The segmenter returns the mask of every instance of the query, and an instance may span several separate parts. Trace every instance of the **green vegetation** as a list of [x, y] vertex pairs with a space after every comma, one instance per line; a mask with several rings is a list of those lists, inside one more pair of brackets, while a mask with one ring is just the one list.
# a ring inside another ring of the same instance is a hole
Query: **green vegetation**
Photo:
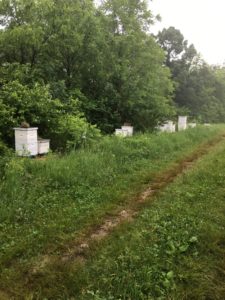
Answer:
[[63, 150], [68, 150], [75, 149], [83, 143], [83, 137], [85, 134], [85, 142], [89, 143], [93, 138], [97, 139], [100, 135], [100, 131], [93, 125], [88, 124], [88, 123], [84, 116], [79, 110], [79, 103], [71, 97], [66, 103], [62, 103], [59, 99], [53, 99], [49, 87], [42, 84], [37, 83], [32, 86], [22, 84], [17, 80], [16, 80], [5, 83], [0, 90], [0, 131], [3, 140], [10, 145], [12, 145], [14, 130], [13, 132], [13, 127], [17, 127], [26, 120], [30, 124], [39, 126], [39, 133], [45, 137], [50, 137], [52, 141], [51, 145], [52, 149]]
[[2, 140], [9, 145], [13, 145], [13, 128], [26, 121], [32, 126], [38, 126], [40, 136], [52, 139], [52, 149], [63, 151], [79, 147], [82, 143], [82, 136], [92, 139], [99, 136], [98, 128], [103, 133], [111, 133], [125, 122], [133, 123], [136, 131], [152, 131], [157, 125], [182, 113], [189, 114], [192, 119], [202, 122], [220, 123], [225, 121], [225, 84], [224, 67], [210, 67], [200, 57], [193, 45], [189, 45], [180, 31], [172, 27], [165, 29], [155, 37], [150, 33], [152, 24], [158, 19], [152, 15], [151, 6], [146, 0], [131, 1], [119, 0], [103, 0], [97, 8], [91, 0], [78, 1], [68, 0], [39, 0], [35, 1], [23, 0], [1, 0], [0, 5], [0, 132]]
[[208, 128], [201, 127], [174, 134], [147, 134], [125, 139], [113, 137], [107, 137], [91, 147], [71, 153], [62, 157], [51, 155], [46, 159], [24, 159], [14, 158], [6, 165], [3, 179], [0, 185], [1, 202], [0, 207], [0, 222], [1, 226], [0, 235], [1, 243], [0, 260], [2, 272], [0, 278], [0, 288], [13, 292], [18, 296], [24, 293], [15, 285], [13, 289], [13, 282], [22, 281], [36, 256], [47, 253], [56, 253], [67, 242], [78, 237], [90, 225], [98, 224], [108, 211], [112, 213], [130, 201], [142, 189], [146, 182], [151, 181], [157, 173], [169, 167], [176, 161], [197, 148], [199, 144], [213, 138], [222, 131], [223, 127], [214, 127]]
[[[80, 1], [64, 0], [40, 0], [36, 1], [20, 0], [2, 0], [0, 4], [0, 36], [0, 109], [0, 131], [5, 142], [10, 142], [12, 138], [12, 127], [21, 123], [24, 119], [34, 126], [38, 126], [41, 136], [53, 138], [58, 149], [57, 143], [64, 135], [56, 136], [53, 132], [61, 132], [61, 121], [69, 116], [82, 117], [85, 121], [96, 125], [104, 132], [111, 133], [117, 127], [126, 122], [132, 122], [138, 130], [153, 129], [159, 121], [169, 117], [174, 111], [171, 100], [173, 85], [170, 79], [170, 70], [163, 65], [164, 59], [164, 53], [152, 36], [147, 33], [154, 19], [147, 7], [147, 2], [142, 0], [129, 2], [122, 0], [105, 0], [100, 7], [96, 8], [91, 0]], [[75, 124], [79, 124], [79, 120], [75, 119]]]
[[[189, 45], [180, 31], [173, 27], [161, 31], [156, 37], [151, 34], [151, 27], [158, 18], [152, 15], [151, 4], [144, 0], [105, 0], [101, 1], [83, 0], [0, 0], [0, 242], [0, 300], [5, 290], [14, 299], [71, 299], [75, 296], [81, 299], [109, 300], [120, 299], [144, 300], [153, 299], [225, 299], [224, 274], [221, 270], [224, 241], [222, 189], [224, 160], [222, 153], [224, 143], [198, 165], [200, 169], [186, 174], [159, 196], [151, 207], [146, 208], [133, 226], [126, 226], [102, 244], [100, 250], [94, 248], [84, 269], [76, 262], [71, 264], [43, 266], [40, 273], [31, 272], [44, 256], [60, 256], [71, 241], [76, 242], [103, 220], [109, 214], [115, 215], [125, 207], [132, 207], [139, 194], [160, 172], [164, 172], [193, 151], [201, 149], [200, 145], [218, 138], [224, 131], [224, 126], [199, 127], [182, 132], [171, 134], [156, 133], [156, 127], [169, 119], [175, 121], [178, 115], [188, 115], [190, 120], [199, 122], [225, 123], [225, 66], [210, 66], [203, 61], [193, 45]], [[39, 135], [44, 138], [50, 138], [52, 153], [45, 157], [32, 159], [16, 157], [13, 151], [13, 127], [18, 127], [22, 123], [37, 127]], [[124, 123], [131, 123], [135, 130], [135, 136], [131, 138], [109, 136]]]
[[[122, 299], [224, 299], [225, 292], [224, 255], [225, 231], [224, 233], [225, 221], [224, 215], [225, 209], [224, 192], [225, 143], [223, 139], [208, 155], [200, 160], [192, 169], [178, 177], [176, 181], [170, 185], [149, 203], [134, 222], [126, 224], [98, 245], [98, 248], [89, 252], [89, 257], [84, 265], [72, 259], [67, 265], [50, 269], [41, 280], [42, 290], [36, 293], [38, 299], [45, 296], [49, 299], [68, 299], [72, 296], [76, 299], [93, 299], [97, 300]], [[55, 281], [59, 282], [58, 287]]]
[[210, 66], [205, 62], [201, 58], [197, 52], [193, 44], [189, 45], [187, 40], [185, 40], [181, 32], [173, 27], [169, 27], [168, 29], [163, 29], [157, 36], [158, 42], [164, 50], [166, 54], [166, 65], [170, 68], [175, 86], [175, 90], [174, 101], [178, 107], [178, 112], [188, 114], [195, 120], [206, 122], [224, 122], [225, 114], [225, 68], [221, 66]]

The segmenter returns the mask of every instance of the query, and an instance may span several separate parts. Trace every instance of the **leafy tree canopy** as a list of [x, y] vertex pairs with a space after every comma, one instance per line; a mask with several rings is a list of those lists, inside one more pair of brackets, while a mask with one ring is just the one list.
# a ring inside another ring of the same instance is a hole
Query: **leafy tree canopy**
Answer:
[[[125, 121], [131, 121], [137, 129], [152, 129], [160, 121], [168, 117], [174, 112], [171, 99], [173, 88], [169, 69], [163, 65], [164, 59], [164, 54], [155, 40], [148, 32], [151, 25], [154, 21], [154, 17], [149, 9], [145, 0], [132, 1], [122, 0], [105, 0], [100, 7], [96, 8], [91, 0], [37, 0], [33, 1], [23, 0], [1, 0], [0, 5], [0, 22], [3, 27], [0, 31], [0, 73], [3, 74], [2, 81], [2, 101], [6, 104], [5, 88], [8, 92], [8, 96], [15, 89], [24, 87], [30, 91], [34, 88], [46, 86], [52, 99], [56, 99], [64, 107], [72, 98], [78, 100], [80, 113], [81, 111], [89, 123], [95, 124], [105, 132], [111, 132]], [[27, 110], [32, 109], [33, 113], [37, 110], [38, 104], [34, 101], [46, 101], [39, 98], [33, 100], [34, 107], [27, 106]], [[26, 101], [16, 97], [13, 106], [17, 107], [22, 101], [26, 107]]]

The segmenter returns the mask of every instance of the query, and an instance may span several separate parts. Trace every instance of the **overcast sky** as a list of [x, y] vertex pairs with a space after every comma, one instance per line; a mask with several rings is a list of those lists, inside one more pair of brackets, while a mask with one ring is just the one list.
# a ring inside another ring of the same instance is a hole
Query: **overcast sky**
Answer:
[[194, 44], [198, 52], [201, 52], [203, 58], [210, 64], [222, 64], [225, 60], [225, 0], [154, 0], [149, 2], [149, 7], [151, 11], [155, 14], [153, 15], [160, 14], [162, 21], [154, 26], [153, 30], [155, 32], [165, 27], [173, 26], [181, 31], [184, 36], [189, 42]]

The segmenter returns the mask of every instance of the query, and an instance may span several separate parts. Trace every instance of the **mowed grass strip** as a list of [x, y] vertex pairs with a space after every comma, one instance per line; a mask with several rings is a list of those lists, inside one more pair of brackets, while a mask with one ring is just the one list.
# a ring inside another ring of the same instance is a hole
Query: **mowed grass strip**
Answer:
[[[210, 128], [198, 128], [175, 134], [147, 135], [141, 135], [130, 139], [110, 138], [105, 138], [98, 144], [89, 149], [75, 152], [63, 157], [52, 156], [45, 160], [13, 159], [8, 165], [3, 179], [0, 186], [1, 199], [0, 208], [0, 236], [1, 242], [0, 261], [1, 267], [0, 286], [3, 291], [10, 291], [15, 297], [23, 295], [21, 284], [26, 282], [26, 275], [37, 255], [42, 255], [46, 253], [59, 251], [61, 245], [63, 245], [90, 224], [97, 224], [104, 215], [116, 206], [121, 205], [127, 201], [140, 190], [147, 181], [151, 181], [156, 173], [168, 167], [177, 160], [191, 152], [201, 143], [211, 139], [225, 129], [221, 127], [212, 127]], [[55, 274], [51, 274], [53, 279]]]
[[[55, 274], [52, 278], [48, 276], [47, 270], [45, 275], [39, 282], [42, 286], [42, 294], [35, 293], [37, 297], [45, 296], [49, 299], [67, 299], [98, 300], [129, 299], [133, 300], [166, 299], [225, 299], [225, 151], [225, 141], [221, 141], [210, 154], [199, 160], [193, 168], [180, 176], [157, 196], [154, 202], [148, 205], [133, 223], [125, 224], [104, 241], [99, 244], [95, 251], [90, 251], [88, 260], [83, 264], [75, 260], [64, 266], [57, 266], [58, 270], [48, 270], [49, 274]], [[60, 283], [58, 287], [53, 285], [51, 280], [58, 278]]]

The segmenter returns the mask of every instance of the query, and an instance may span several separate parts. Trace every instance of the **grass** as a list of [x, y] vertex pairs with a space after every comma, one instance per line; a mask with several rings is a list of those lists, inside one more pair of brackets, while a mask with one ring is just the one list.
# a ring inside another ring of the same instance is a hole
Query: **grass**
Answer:
[[[210, 128], [198, 128], [175, 134], [143, 135], [129, 139], [111, 138], [105, 138], [98, 144], [89, 149], [82, 150], [63, 157], [52, 155], [47, 160], [12, 159], [7, 166], [0, 187], [1, 200], [0, 207], [0, 264], [2, 271], [0, 277], [0, 289], [11, 291], [14, 296], [19, 298], [24, 288], [16, 283], [22, 281], [31, 265], [38, 255], [49, 253], [57, 253], [63, 245], [78, 235], [90, 225], [97, 224], [106, 213], [127, 202], [148, 182], [154, 178], [155, 174], [170, 166], [174, 162], [195, 149], [200, 143], [211, 139], [223, 129], [222, 127], [212, 127]], [[77, 292], [79, 285], [76, 281], [75, 290], [69, 286], [68, 282], [73, 283], [73, 275], [70, 279], [66, 276], [65, 280], [60, 279], [60, 283], [54, 288], [46, 289], [50, 292], [49, 299], [66, 299], [67, 295], [60, 289], [65, 287], [69, 294]], [[166, 280], [167, 272], [169, 277], [173, 275], [167, 268], [164, 275], [158, 274]], [[39, 299], [43, 299], [45, 292], [39, 291], [36, 295], [41, 295]], [[92, 286], [88, 287], [87, 282], [87, 289], [94, 290], [94, 294], [98, 293]], [[55, 274], [49, 274], [49, 278], [55, 279]], [[129, 256], [125, 253], [123, 258], [129, 260]], [[92, 300], [90, 293], [84, 296]], [[128, 288], [130, 280], [124, 282]], [[106, 269], [110, 269], [110, 260]], [[135, 289], [131, 282], [131, 289]], [[122, 299], [129, 299], [122, 295]], [[131, 273], [127, 272], [128, 279]], [[123, 287], [118, 286], [118, 291]], [[117, 264], [123, 264], [123, 260]], [[128, 261], [124, 262], [129, 265]]]
[[76, 299], [92, 299], [96, 300], [121, 299], [143, 300], [152, 299], [225, 299], [225, 210], [224, 189], [225, 177], [225, 143], [224, 140], [212, 153], [199, 161], [193, 169], [182, 175], [159, 195], [152, 204], [146, 207], [134, 223], [126, 224], [118, 231], [99, 245], [95, 251], [89, 253], [89, 258], [83, 268], [76, 263], [64, 266], [58, 271], [58, 275], [67, 274], [61, 282], [61, 294], [54, 287], [54, 291], [46, 289], [46, 294], [52, 299], [50, 295], [72, 296]]

